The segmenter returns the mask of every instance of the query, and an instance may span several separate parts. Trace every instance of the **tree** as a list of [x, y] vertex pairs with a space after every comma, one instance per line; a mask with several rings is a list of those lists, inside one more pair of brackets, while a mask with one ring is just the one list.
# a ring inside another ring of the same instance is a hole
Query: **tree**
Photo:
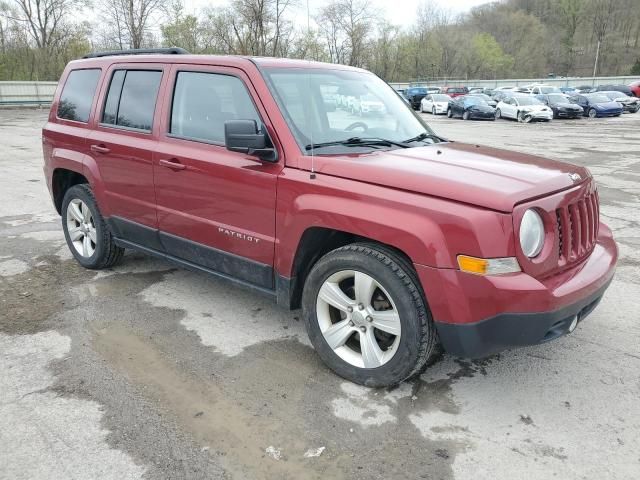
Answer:
[[640, 58], [638, 58], [632, 68], [631, 67], [630, 75], [640, 75]]
[[471, 41], [472, 46], [469, 52], [467, 63], [467, 76], [470, 78], [496, 78], [498, 74], [511, 68], [513, 64], [513, 58], [505, 53], [494, 37], [490, 34], [486, 33], [475, 34]]
[[161, 15], [167, 5], [167, 0], [102, 0], [102, 13], [107, 18], [104, 37], [106, 41], [110, 42], [120, 49], [132, 48], [138, 49], [153, 43], [151, 39], [150, 24], [152, 20]]

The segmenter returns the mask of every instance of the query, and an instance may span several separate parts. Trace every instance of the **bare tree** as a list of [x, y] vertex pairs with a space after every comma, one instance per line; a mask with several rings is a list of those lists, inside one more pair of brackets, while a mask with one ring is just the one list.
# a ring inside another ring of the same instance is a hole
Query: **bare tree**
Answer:
[[103, 0], [102, 12], [106, 20], [105, 37], [119, 48], [142, 48], [150, 40], [150, 22], [156, 17], [160, 16], [167, 6], [167, 0]]

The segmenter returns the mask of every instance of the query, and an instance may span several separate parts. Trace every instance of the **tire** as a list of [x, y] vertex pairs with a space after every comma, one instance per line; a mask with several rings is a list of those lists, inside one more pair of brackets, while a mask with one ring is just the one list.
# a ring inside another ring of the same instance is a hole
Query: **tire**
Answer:
[[434, 117], [436, 114], [436, 108], [434, 107], [432, 107], [431, 113]]
[[530, 123], [532, 120], [533, 119], [531, 115], [523, 115], [522, 120], [523, 123]]
[[589, 118], [595, 118], [597, 117], [597, 113], [595, 109], [592, 108], [588, 110], [588, 114]]
[[95, 198], [88, 184], [80, 184], [72, 187], [65, 194], [62, 205], [62, 224], [66, 241], [69, 248], [75, 259], [84, 267], [88, 269], [101, 269], [111, 267], [121, 260], [125, 250], [115, 244], [110, 231], [98, 208]]
[[448, 118], [452, 118], [453, 117], [453, 113], [451, 108], [447, 109], [447, 116]]
[[[416, 275], [410, 264], [394, 251], [382, 246], [365, 243], [355, 243], [329, 252], [315, 264], [305, 282], [302, 300], [303, 315], [310, 341], [325, 364], [340, 376], [352, 382], [370, 387], [385, 387], [395, 385], [421, 372], [434, 349], [437, 339], [437, 335], [427, 303]], [[377, 327], [378, 320], [387, 318], [382, 325], [389, 329], [392, 324], [399, 334], [386, 333]], [[354, 286], [357, 278], [368, 294], [356, 295]], [[365, 348], [367, 352], [376, 351], [375, 355], [363, 355], [363, 345], [376, 345]], [[375, 318], [382, 311], [386, 311], [388, 316]], [[358, 306], [359, 301], [365, 304], [361, 310]], [[337, 292], [342, 295], [334, 296], [332, 292]], [[361, 331], [365, 344], [361, 343]]]
[[501, 111], [499, 108], [497, 109], [496, 109], [494, 117], [496, 119], [500, 119], [502, 118]]
[[464, 111], [462, 117], [463, 121], [464, 119], [465, 121], [470, 119], [470, 113], [468, 111]]

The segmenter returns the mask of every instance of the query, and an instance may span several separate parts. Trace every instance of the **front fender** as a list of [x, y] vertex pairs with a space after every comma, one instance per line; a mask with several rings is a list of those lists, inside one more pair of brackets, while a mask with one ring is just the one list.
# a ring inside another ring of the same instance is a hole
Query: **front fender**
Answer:
[[511, 256], [515, 254], [512, 220], [510, 215], [438, 198], [326, 175], [317, 175], [315, 179], [311, 179], [308, 172], [286, 168], [285, 174], [279, 178], [276, 223], [276, 233], [277, 237], [275, 267], [280, 274], [288, 277], [292, 275], [293, 263], [299, 242], [306, 229], [314, 227], [328, 228], [353, 234], [394, 247], [403, 252], [416, 264], [442, 268], [457, 268], [456, 256], [462, 253], [470, 255], [490, 257]]

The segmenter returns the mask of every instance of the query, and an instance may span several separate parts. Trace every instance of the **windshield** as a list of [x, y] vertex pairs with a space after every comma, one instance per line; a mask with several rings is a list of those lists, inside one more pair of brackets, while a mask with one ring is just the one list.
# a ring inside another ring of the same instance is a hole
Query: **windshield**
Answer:
[[451, 98], [449, 95], [443, 94], [433, 94], [432, 97], [433, 101], [438, 102], [447, 102], [452, 99]]
[[607, 103], [611, 101], [606, 95], [602, 94], [591, 94], [586, 96], [592, 103]]
[[607, 96], [609, 99], [613, 100], [627, 96], [624, 93], [615, 91], [610, 91], [608, 92], [603, 92], [603, 94]]
[[479, 97], [480, 96], [470, 96], [464, 98], [464, 103], [467, 105], [487, 105], [487, 103], [484, 99]]
[[[438, 141], [433, 132], [387, 84], [376, 76], [368, 72], [347, 70], [283, 68], [265, 68], [264, 71], [270, 88], [298, 144], [303, 152], [310, 150], [309, 145], [317, 146], [321, 144], [347, 142], [347, 145], [332, 145], [316, 154], [354, 153], [354, 148], [371, 150], [381, 148], [380, 144], [358, 143], [351, 141], [355, 138], [366, 139], [382, 139], [392, 142], [405, 142], [418, 136], [420, 142], [432, 143]], [[337, 105], [327, 105], [323, 100], [323, 92], [337, 91]], [[421, 143], [411, 143], [407, 146], [419, 146]], [[365, 105], [370, 102], [376, 105]]]
[[543, 103], [539, 101], [539, 100], [533, 97], [529, 96], [517, 96], [516, 98], [519, 105], [539, 105]]
[[484, 94], [473, 94], [474, 97], [480, 98], [486, 101], [487, 102], [492, 100], [488, 95]]

